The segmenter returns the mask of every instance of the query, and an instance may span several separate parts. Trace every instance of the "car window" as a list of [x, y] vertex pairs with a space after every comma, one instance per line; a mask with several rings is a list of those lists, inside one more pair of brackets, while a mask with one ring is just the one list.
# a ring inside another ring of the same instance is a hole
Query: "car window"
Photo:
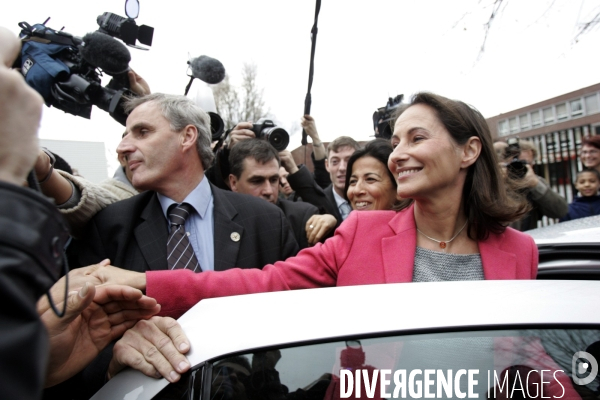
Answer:
[[216, 400], [383, 398], [589, 398], [595, 398], [599, 395], [598, 362], [600, 358], [600, 331], [595, 329], [521, 329], [516, 330], [433, 333], [372, 338], [349, 338], [339, 341], [301, 346], [271, 349], [227, 357], [213, 361], [205, 372], [205, 381], [211, 385], [202, 390], [209, 396], [195, 397]]

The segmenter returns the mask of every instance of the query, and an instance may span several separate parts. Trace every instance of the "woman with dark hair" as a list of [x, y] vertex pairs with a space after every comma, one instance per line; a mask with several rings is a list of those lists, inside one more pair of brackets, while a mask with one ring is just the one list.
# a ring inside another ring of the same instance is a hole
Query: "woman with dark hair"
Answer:
[[600, 172], [600, 135], [595, 135], [593, 136], [588, 136], [583, 138], [582, 142], [582, 146], [580, 156], [584, 168], [589, 169], [594, 169]]
[[[392, 139], [394, 149], [387, 164], [397, 183], [397, 194], [402, 200], [396, 210], [351, 213], [330, 239], [302, 251], [296, 256], [259, 269], [234, 269], [218, 272], [209, 271], [196, 274], [187, 270], [150, 271], [139, 273], [111, 267], [100, 268], [95, 274], [103, 283], [125, 283], [143, 290], [162, 305], [161, 314], [177, 318], [203, 298], [273, 291], [322, 287], [404, 282], [499, 279], [535, 279], [537, 273], [538, 251], [532, 237], [505, 226], [518, 218], [528, 209], [525, 199], [510, 194], [501, 178], [488, 126], [484, 118], [478, 111], [464, 103], [428, 93], [420, 93], [413, 97], [412, 102], [397, 118]], [[128, 362], [120, 360], [145, 359], [133, 350], [139, 347], [133, 334], [115, 347], [111, 375]], [[135, 366], [149, 374], [159, 371], [167, 378], [173, 370], [166, 358], [160, 358], [152, 365], [147, 363]]]
[[506, 228], [507, 224], [522, 216], [529, 209], [524, 198], [506, 187], [498, 166], [488, 126], [483, 116], [475, 109], [464, 103], [428, 93], [421, 93], [414, 97], [410, 107], [398, 117], [392, 141], [394, 152], [390, 157], [388, 166], [398, 181], [398, 197], [403, 198], [396, 210], [412, 210], [417, 237], [416, 246], [427, 249], [449, 251], [449, 245], [455, 254], [479, 254], [478, 248], [482, 241], [513, 237], [519, 241], [532, 242], [528, 236], [516, 235], [514, 231]]
[[397, 186], [396, 181], [387, 166], [388, 159], [393, 150], [392, 144], [388, 140], [376, 139], [367, 143], [365, 147], [355, 151], [349, 159], [347, 166], [345, 189], [346, 198], [353, 210], [391, 210], [396, 202], [396, 192]]

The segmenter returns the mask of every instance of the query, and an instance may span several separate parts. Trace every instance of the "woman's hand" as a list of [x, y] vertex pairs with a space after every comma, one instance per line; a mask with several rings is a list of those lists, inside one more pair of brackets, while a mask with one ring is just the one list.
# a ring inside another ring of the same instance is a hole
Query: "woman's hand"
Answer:
[[145, 273], [135, 272], [112, 266], [98, 264], [95, 268], [91, 268], [85, 273], [91, 277], [89, 278], [94, 278], [97, 284], [106, 285], [114, 284], [119, 285], [127, 285], [145, 292], [146, 288], [146, 278]]
[[318, 215], [318, 214], [312, 216], [307, 222], [305, 228], [307, 236], [308, 243], [312, 246], [318, 242], [337, 225], [337, 219], [332, 215], [328, 214]]

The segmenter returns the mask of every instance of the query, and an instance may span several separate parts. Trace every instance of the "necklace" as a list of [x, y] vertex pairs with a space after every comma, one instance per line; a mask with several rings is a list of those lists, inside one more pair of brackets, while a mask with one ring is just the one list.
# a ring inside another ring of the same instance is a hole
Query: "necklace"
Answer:
[[468, 220], [467, 220], [460, 230], [450, 239], [446, 241], [441, 241], [431, 237], [425, 234], [417, 228], [416, 229], [417, 231], [428, 239], [435, 242], [439, 243], [440, 248], [445, 249], [447, 246], [447, 244], [454, 240], [463, 230], [466, 227]]

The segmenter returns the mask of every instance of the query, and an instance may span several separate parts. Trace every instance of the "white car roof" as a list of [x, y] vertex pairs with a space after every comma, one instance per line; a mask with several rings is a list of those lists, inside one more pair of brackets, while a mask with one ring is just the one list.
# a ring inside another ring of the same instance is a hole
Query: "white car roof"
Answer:
[[[600, 304], [600, 281], [545, 281], [523, 280], [519, 281], [480, 281], [388, 284], [301, 290], [284, 292], [268, 293], [203, 300], [182, 316], [179, 320], [191, 342], [191, 351], [187, 354], [192, 366], [222, 356], [238, 352], [247, 352], [253, 349], [327, 339], [336, 339], [345, 337], [427, 329], [488, 327], [500, 329], [504, 326], [547, 324], [600, 324], [600, 313], [594, 312], [592, 304]], [[92, 399], [120, 399], [135, 400], [150, 399], [168, 384], [167, 380], [151, 378], [132, 370], [125, 370], [109, 381]]]
[[600, 215], [563, 222], [525, 232], [532, 236], [538, 245], [553, 244], [568, 244], [579, 243], [584, 244], [595, 243], [600, 244]]

